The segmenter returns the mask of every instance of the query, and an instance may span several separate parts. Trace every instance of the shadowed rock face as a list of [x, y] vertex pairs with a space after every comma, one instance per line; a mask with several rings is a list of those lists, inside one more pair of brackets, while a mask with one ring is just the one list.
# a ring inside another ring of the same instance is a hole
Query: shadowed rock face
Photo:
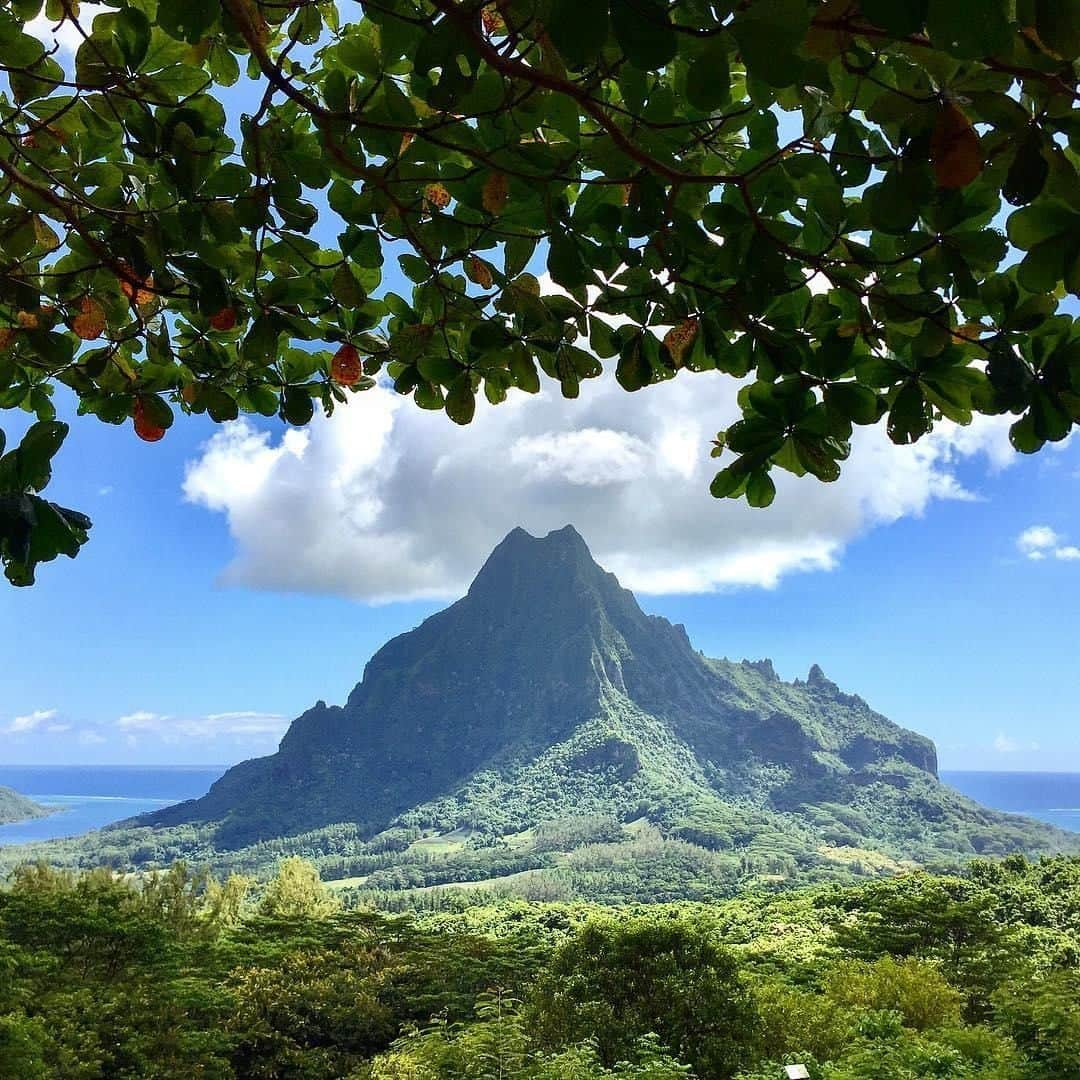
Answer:
[[[642, 611], [632, 594], [596, 564], [581, 536], [569, 525], [540, 539], [516, 528], [495, 548], [463, 598], [378, 650], [342, 708], [320, 702], [293, 722], [275, 755], [241, 763], [223, 776], [205, 797], [148, 816], [150, 824], [219, 821], [218, 844], [230, 846], [343, 821], [359, 822], [375, 833], [406, 809], [453, 792], [481, 770], [503, 770], [532, 760], [602, 720], [607, 732], [597, 750], [568, 759], [569, 778], [607, 764], [615, 776], [632, 777], [643, 769], [641, 736], [627, 729], [621, 715], [646, 716], [663, 738], [649, 746], [646, 760], [654, 773], [700, 770], [721, 798], [753, 786], [756, 797], [790, 809], [825, 791], [832, 800], [842, 799], [844, 787], [860, 785], [867, 769], [890, 762], [902, 778], [916, 770], [929, 780], [936, 776], [936, 755], [931, 741], [890, 723], [855, 696], [842, 693], [815, 665], [806, 682], [782, 683], [768, 661], [735, 663], [707, 659], [693, 649], [684, 629]], [[657, 763], [660, 743], [678, 756]]]

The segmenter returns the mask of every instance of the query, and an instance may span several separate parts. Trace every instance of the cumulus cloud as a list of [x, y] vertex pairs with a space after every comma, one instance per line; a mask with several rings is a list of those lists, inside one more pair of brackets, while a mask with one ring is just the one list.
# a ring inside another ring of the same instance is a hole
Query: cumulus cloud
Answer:
[[[36, 730], [56, 718], [59, 710], [53, 709], [37, 710], [30, 713], [15, 717], [1, 730], [8, 734], [25, 734]], [[51, 730], [58, 726], [52, 725]]]
[[235, 559], [221, 572], [222, 583], [264, 589], [343, 594], [373, 603], [406, 598], [452, 598], [461, 594], [489, 550], [516, 524], [537, 535], [573, 522], [599, 559], [630, 587], [645, 593], [692, 593], [737, 586], [773, 587], [788, 573], [832, 569], [851, 540], [875, 526], [922, 513], [933, 500], [972, 498], [955, 473], [958, 462], [980, 455], [992, 468], [1005, 461], [1008, 424], [1001, 418], [979, 418], [967, 430], [948, 425], [913, 447], [894, 447], [879, 428], [857, 431], [853, 453], [839, 482], [829, 485], [776, 471], [778, 498], [767, 512], [732, 500], [712, 501], [706, 488], [718, 465], [707, 454], [712, 436], [738, 416], [733, 380], [707, 375], [687, 375], [629, 396], [607, 376], [585, 385], [581, 399], [569, 403], [549, 391], [532, 398], [514, 391], [500, 407], [479, 406], [472, 426], [457, 429], [441, 414], [425, 413], [381, 386], [358, 396], [328, 419], [319, 415], [307, 429], [271, 434], [241, 420], [216, 433], [186, 470], [185, 498], [225, 516], [236, 546]]
[[1063, 537], [1048, 525], [1033, 525], [1021, 532], [1017, 538], [1016, 543], [1018, 549], [1024, 557], [1031, 561], [1042, 561], [1048, 558], [1052, 558], [1062, 561], [1071, 561], [1080, 560], [1080, 547], [1065, 543]]
[[129, 738], [142, 734], [152, 734], [170, 742], [185, 740], [208, 740], [224, 737], [242, 739], [280, 737], [288, 727], [289, 720], [282, 715], [255, 711], [237, 711], [217, 713], [194, 717], [175, 717], [146, 710], [140, 710], [117, 718], [116, 726], [126, 732]]

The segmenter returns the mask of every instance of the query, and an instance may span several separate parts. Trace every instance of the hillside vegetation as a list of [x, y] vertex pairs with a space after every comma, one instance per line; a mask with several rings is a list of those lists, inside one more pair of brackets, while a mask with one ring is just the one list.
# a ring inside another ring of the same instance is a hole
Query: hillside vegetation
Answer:
[[53, 812], [50, 808], [43, 806], [24, 796], [10, 788], [0, 786], [0, 825], [12, 823], [46, 816]]
[[805, 1061], [814, 1080], [949, 1078], [953, 1080], [1055, 1080], [1076, 1075], [1080, 1041], [1080, 859], [1060, 857], [1032, 864], [1016, 856], [997, 862], [977, 860], [955, 877], [918, 872], [854, 887], [819, 887], [776, 896], [748, 895], [724, 903], [605, 907], [512, 901], [473, 907], [459, 891], [458, 909], [396, 916], [341, 904], [303, 860], [286, 859], [261, 894], [236, 875], [220, 883], [178, 866], [139, 878], [117, 878], [102, 869], [80, 875], [26, 866], [0, 892], [0, 1079], [187, 1080], [192, 1077], [327, 1080], [677, 1080], [777, 1080], [782, 1062]]

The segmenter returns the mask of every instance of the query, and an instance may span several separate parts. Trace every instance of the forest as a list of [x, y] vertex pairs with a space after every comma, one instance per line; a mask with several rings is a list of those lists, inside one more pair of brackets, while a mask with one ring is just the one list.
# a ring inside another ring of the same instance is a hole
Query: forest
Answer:
[[827, 884], [775, 895], [748, 893], [717, 903], [603, 906], [483, 899], [445, 889], [442, 903], [394, 915], [342, 899], [299, 857], [282, 859], [276, 876], [260, 887], [238, 873], [220, 881], [181, 864], [139, 877], [98, 869], [79, 873], [26, 864], [0, 889], [0, 1078], [280, 1078], [374, 1080], [676, 1080], [775, 1080], [786, 1063], [805, 1063], [813, 1080], [945, 1078], [1008, 1080], [1075, 1077], [1080, 1053], [1080, 859], [1061, 856], [1033, 862], [1012, 855], [1001, 861], [975, 860], [956, 876], [916, 872], [849, 886]]

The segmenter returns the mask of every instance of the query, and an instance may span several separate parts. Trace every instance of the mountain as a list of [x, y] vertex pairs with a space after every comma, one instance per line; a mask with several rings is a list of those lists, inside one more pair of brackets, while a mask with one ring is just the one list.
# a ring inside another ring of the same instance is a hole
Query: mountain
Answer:
[[515, 528], [490, 555], [465, 597], [379, 649], [342, 707], [319, 702], [292, 723], [275, 754], [232, 767], [203, 798], [173, 806], [101, 835], [100, 843], [119, 859], [145, 863], [184, 855], [235, 868], [256, 869], [289, 850], [315, 857], [325, 872], [371, 890], [498, 879], [534, 893], [584, 892], [618, 898], [708, 894], [746, 880], [777, 881], [896, 870], [916, 863], [944, 866], [977, 855], [1076, 849], [1080, 836], [983, 808], [938, 782], [934, 743], [875, 712], [860, 697], [842, 692], [815, 664], [804, 681], [783, 682], [768, 660], [735, 662], [708, 658], [694, 649], [683, 627], [644, 613], [631, 593], [595, 563], [582, 537], [570, 526], [539, 539]]
[[0, 825], [7, 824], [43, 817], [53, 812], [48, 808], [40, 805], [10, 788], [0, 786]]

